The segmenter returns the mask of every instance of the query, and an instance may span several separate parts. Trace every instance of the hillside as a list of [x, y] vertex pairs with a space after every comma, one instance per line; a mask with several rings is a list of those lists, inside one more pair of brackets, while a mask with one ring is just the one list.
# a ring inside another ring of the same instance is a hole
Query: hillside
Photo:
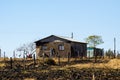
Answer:
[[91, 79], [95, 78], [95, 80], [120, 80], [120, 59], [103, 60], [99, 60], [98, 63], [94, 63], [88, 60], [72, 61], [68, 64], [64, 58], [63, 63], [61, 60], [61, 64], [59, 67], [56, 63], [56, 65], [48, 65], [42, 62], [41, 60], [37, 60], [35, 66], [33, 60], [29, 60], [25, 61], [25, 69], [24, 66], [24, 62], [21, 60], [17, 60], [13, 61], [12, 68], [11, 70], [10, 67], [10, 62], [6, 60], [6, 62], [4, 65], [4, 61], [1, 61], [0, 64], [4, 66], [0, 66], [0, 80], [32, 80], [93, 80]]

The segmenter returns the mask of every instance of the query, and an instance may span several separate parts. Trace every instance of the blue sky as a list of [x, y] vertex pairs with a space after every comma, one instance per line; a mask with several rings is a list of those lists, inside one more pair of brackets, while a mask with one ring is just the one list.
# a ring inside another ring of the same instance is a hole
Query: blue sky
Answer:
[[119, 34], [120, 28], [120, 0], [0, 0], [0, 47], [2, 50], [2, 54], [5, 50], [7, 56], [12, 56], [12, 52], [18, 47], [26, 43], [29, 43], [42, 38], [48, 36], [52, 34], [71, 37], [71, 32], [75, 33], [74, 34], [74, 39], [76, 39], [80, 41], [84, 41], [84, 39], [90, 35], [101, 35], [105, 43], [97, 47], [105, 48], [105, 50], [109, 49], [113, 49], [113, 38], [116, 37], [117, 41], [117, 50], [120, 51], [120, 32]]

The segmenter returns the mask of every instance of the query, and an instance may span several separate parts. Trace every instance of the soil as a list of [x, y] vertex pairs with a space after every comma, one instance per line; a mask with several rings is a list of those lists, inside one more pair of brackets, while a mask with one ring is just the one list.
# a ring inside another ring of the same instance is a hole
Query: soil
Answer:
[[9, 60], [5, 62], [3, 60], [0, 64], [6, 63], [2, 66], [0, 68], [0, 80], [93, 80], [91, 79], [95, 78], [95, 80], [120, 80], [120, 59], [113, 59], [111, 60], [107, 60], [102, 61], [102, 60], [97, 63], [93, 63], [93, 62], [87, 60], [83, 61], [75, 62], [74, 61], [69, 64], [61, 63], [61, 65], [60, 66], [56, 64], [57, 65], [49, 65], [45, 64], [42, 62], [38, 61], [34, 64], [33, 60], [31, 60], [25, 61], [25, 65], [23, 60], [17, 60], [13, 61], [12, 65], [12, 69], [10, 63], [10, 61]]

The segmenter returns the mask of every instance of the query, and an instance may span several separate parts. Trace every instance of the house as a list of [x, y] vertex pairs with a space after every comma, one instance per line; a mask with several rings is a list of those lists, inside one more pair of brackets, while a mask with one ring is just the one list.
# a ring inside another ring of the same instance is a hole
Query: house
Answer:
[[97, 56], [101, 57], [104, 56], [103, 49], [91, 47], [88, 47], [87, 50], [87, 57], [91, 58], [92, 57]]
[[72, 57], [86, 57], [87, 55], [87, 43], [81, 42], [78, 41], [71, 38], [67, 37], [52, 35], [50, 36], [49, 36], [40, 40], [39, 40], [35, 42], [36, 44], [36, 50], [37, 58], [41, 56], [45, 55], [49, 57], [55, 57], [59, 55], [62, 57], [68, 57], [69, 54], [71, 58]]

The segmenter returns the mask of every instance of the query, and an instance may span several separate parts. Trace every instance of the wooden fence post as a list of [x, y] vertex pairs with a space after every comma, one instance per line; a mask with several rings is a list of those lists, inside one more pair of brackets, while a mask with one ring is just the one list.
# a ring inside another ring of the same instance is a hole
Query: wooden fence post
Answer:
[[92, 76], [92, 80], [95, 80], [95, 74], [93, 72]]
[[23, 58], [24, 70], [26, 69], [26, 63], [25, 65], [26, 62], [25, 57], [25, 53], [23, 53]]
[[45, 54], [44, 52], [42, 58], [43, 56], [43, 64], [45, 59]]
[[0, 59], [1, 57], [1, 48], [0, 50]]
[[36, 61], [35, 54], [33, 55], [34, 65], [34, 69], [35, 67]]
[[13, 56], [15, 61], [15, 51], [13, 51]]
[[12, 64], [13, 62], [12, 57], [10, 57], [10, 67], [12, 70]]
[[5, 60], [5, 51], [4, 53], [4, 62]]
[[60, 65], [60, 55], [58, 55], [58, 65]]
[[90, 51], [88, 52], [89, 54], [89, 61], [90, 59]]
[[68, 64], [70, 61], [70, 53], [68, 53]]

